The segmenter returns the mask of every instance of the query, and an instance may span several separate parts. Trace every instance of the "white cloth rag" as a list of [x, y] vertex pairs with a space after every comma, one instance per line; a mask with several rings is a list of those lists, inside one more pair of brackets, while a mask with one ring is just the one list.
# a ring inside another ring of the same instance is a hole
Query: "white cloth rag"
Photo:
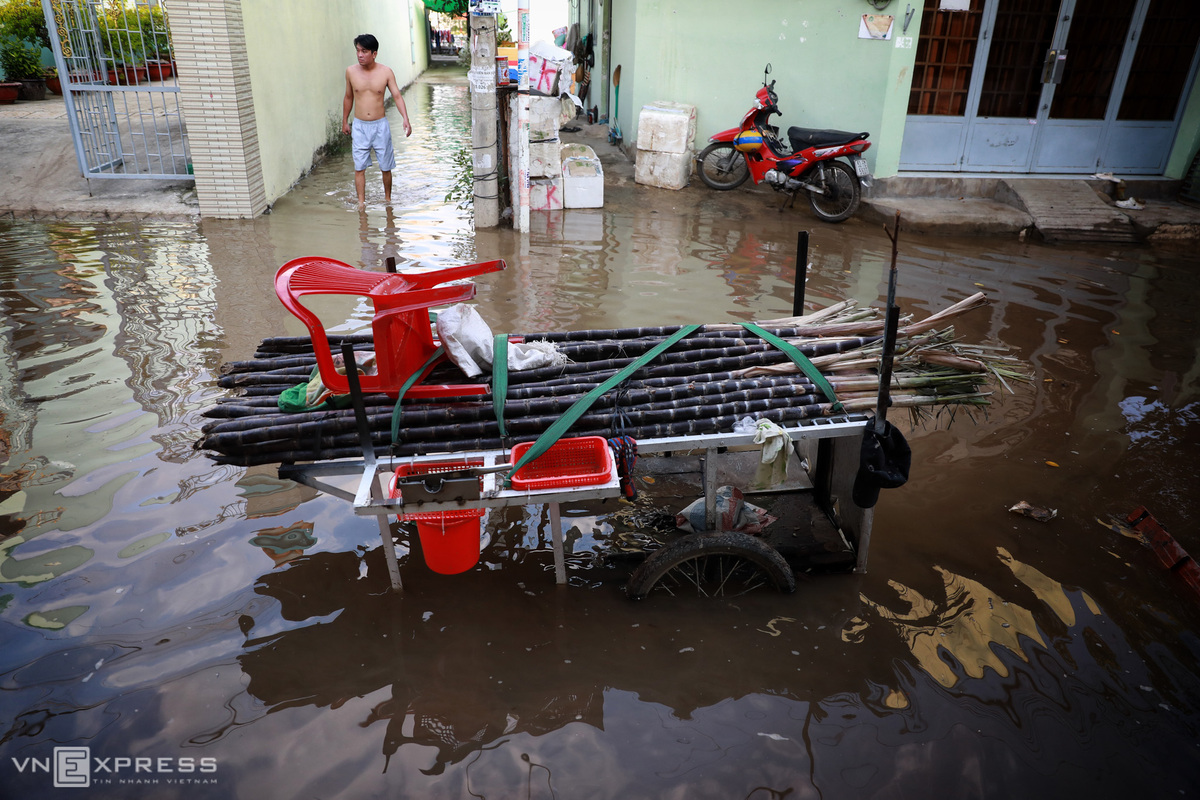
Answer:
[[753, 441], [762, 446], [761, 458], [756, 473], [754, 483], [755, 487], [765, 487], [776, 486], [786, 480], [791, 440], [787, 433], [778, 425], [767, 419], [759, 419], [756, 423], [757, 430]]
[[[458, 303], [438, 313], [436, 321], [437, 334], [449, 357], [469, 378], [482, 374], [485, 368], [490, 368], [494, 359], [494, 335], [474, 306]], [[510, 370], [521, 370], [567, 363], [569, 359], [550, 342], [509, 343], [507, 365]]]

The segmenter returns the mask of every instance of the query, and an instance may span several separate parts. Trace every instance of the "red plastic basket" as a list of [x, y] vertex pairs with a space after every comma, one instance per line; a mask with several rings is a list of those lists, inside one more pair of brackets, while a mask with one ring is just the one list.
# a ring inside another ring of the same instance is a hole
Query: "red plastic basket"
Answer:
[[[615, 475], [615, 463], [607, 441], [601, 437], [591, 436], [560, 439], [539, 457], [521, 467], [511, 478], [512, 488], [520, 490], [537, 490], [603, 484], [613, 479]], [[533, 446], [533, 441], [514, 445], [511, 457], [514, 464]]]

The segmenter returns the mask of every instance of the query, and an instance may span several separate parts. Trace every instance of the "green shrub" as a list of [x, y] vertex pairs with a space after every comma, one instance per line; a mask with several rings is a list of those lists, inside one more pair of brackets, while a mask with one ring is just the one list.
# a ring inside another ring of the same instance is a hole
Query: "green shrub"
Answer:
[[0, 7], [0, 37], [9, 37], [50, 49], [51, 44], [40, 0], [9, 0]]
[[33, 43], [8, 38], [0, 49], [0, 65], [9, 80], [30, 80], [43, 77], [43, 68], [41, 62], [41, 47]]
[[141, 31], [137, 28], [138, 18], [119, 11], [113, 14], [98, 17], [98, 26], [102, 49], [105, 57], [116, 65], [127, 66], [139, 66], [144, 63], [146, 57]]
[[147, 58], [169, 61], [172, 56], [172, 50], [168, 24], [166, 16], [160, 7], [139, 7], [137, 12], [139, 32], [147, 50]]

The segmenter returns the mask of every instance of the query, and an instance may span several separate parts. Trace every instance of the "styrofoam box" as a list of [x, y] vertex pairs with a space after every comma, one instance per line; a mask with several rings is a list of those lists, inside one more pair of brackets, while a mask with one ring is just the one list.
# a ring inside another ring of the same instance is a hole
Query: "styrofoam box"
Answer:
[[595, 151], [590, 146], [580, 143], [563, 143], [560, 153], [562, 159], [580, 157], [593, 159], [597, 158]]
[[560, 177], [562, 173], [562, 164], [560, 156], [561, 143], [556, 140], [529, 144], [529, 160], [530, 176], [534, 178], [543, 177]]
[[604, 189], [603, 170], [599, 159], [582, 156], [573, 156], [562, 160], [562, 175], [564, 194], [563, 200], [564, 208], [603, 208]]
[[[531, 142], [548, 139], [557, 139], [560, 127], [561, 101], [556, 97], [531, 97], [529, 115], [530, 131], [529, 136]], [[515, 112], [512, 119], [516, 119]]]
[[645, 185], [676, 190], [685, 188], [689, 183], [694, 156], [690, 151], [682, 153], [671, 153], [647, 150], [637, 150], [634, 182]]
[[696, 129], [696, 106], [665, 101], [658, 101], [644, 106], [639, 115], [637, 134], [637, 149], [669, 153], [683, 153], [692, 150]]
[[558, 177], [552, 178], [541, 178], [530, 180], [530, 211], [546, 211], [561, 210], [563, 206], [562, 178]]

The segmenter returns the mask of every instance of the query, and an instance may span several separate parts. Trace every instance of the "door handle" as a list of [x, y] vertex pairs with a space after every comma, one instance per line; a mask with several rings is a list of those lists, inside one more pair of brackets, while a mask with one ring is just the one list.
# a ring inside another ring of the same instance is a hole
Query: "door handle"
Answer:
[[1057, 84], [1061, 83], [1066, 62], [1067, 54], [1067, 50], [1051, 49], [1047, 51], [1043, 70], [1042, 81], [1045, 84]]

